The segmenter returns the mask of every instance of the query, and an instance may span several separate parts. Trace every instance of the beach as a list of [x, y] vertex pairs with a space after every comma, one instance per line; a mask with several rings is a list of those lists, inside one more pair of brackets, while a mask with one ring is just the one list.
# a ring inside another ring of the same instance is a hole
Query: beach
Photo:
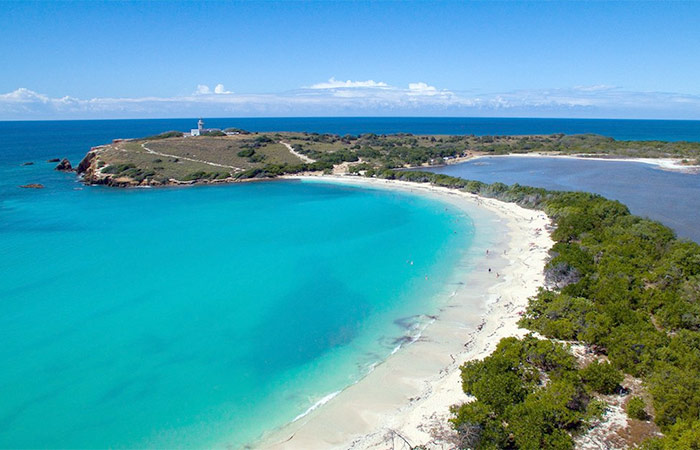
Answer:
[[332, 182], [365, 187], [400, 190], [431, 197], [458, 208], [474, 219], [478, 229], [485, 226], [490, 228], [487, 238], [476, 242], [456, 271], [450, 285], [444, 288], [450, 298], [444, 299], [440, 310], [415, 341], [403, 346], [358, 382], [337, 393], [329, 393], [312, 408], [293, 422], [269, 433], [252, 447], [264, 449], [384, 449], [423, 445], [429, 448], [444, 448], [450, 406], [467, 401], [467, 396], [462, 392], [459, 368], [464, 362], [483, 358], [491, 353], [502, 337], [525, 335], [527, 331], [518, 327], [517, 323], [529, 300], [544, 283], [543, 268], [553, 242], [549, 234], [550, 220], [543, 212], [524, 209], [519, 206], [458, 191], [424, 184], [344, 176], [292, 177], [307, 182]]
[[700, 167], [699, 165], [684, 164], [682, 159], [676, 158], [637, 158], [609, 157], [583, 154], [579, 155], [570, 155], [547, 153], [531, 152], [533, 153], [522, 153], [502, 155], [485, 155], [471, 156], [467, 158], [462, 158], [450, 161], [450, 164], [456, 164], [486, 158], [518, 157], [539, 158], [573, 159], [599, 161], [616, 162], [627, 162], [638, 163], [656, 166], [660, 169], [673, 172], [692, 173], [700, 173]]

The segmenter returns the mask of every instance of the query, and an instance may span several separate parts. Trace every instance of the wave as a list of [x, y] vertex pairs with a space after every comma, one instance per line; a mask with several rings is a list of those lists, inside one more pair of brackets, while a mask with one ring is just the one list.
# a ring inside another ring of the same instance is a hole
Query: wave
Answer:
[[325, 396], [318, 401], [304, 412], [295, 417], [292, 421], [293, 423], [309, 414], [316, 409], [325, 404], [338, 395], [342, 391], [340, 390], [331, 393]]

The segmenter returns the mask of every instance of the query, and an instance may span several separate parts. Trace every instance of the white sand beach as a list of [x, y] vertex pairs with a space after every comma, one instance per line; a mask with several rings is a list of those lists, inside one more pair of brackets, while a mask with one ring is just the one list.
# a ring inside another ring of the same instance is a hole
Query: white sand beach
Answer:
[[[552, 241], [548, 231], [550, 220], [544, 213], [525, 209], [515, 205], [450, 189], [415, 183], [362, 178], [353, 176], [331, 177], [292, 177], [293, 178], [406, 191], [436, 198], [462, 210], [476, 221], [477, 231], [474, 247], [456, 272], [454, 282], [444, 290], [452, 292], [434, 321], [427, 326], [418, 340], [406, 345], [379, 365], [363, 379], [334, 396], [327, 396], [320, 405], [290, 424], [270, 433], [253, 447], [264, 449], [398, 449], [421, 444], [434, 449], [450, 447], [435, 432], [446, 425], [450, 406], [469, 400], [461, 389], [459, 366], [466, 361], [483, 358], [492, 352], [500, 338], [527, 334], [516, 325], [529, 299], [544, 282], [543, 270]], [[478, 233], [480, 227], [488, 227], [488, 238], [480, 241]]]
[[692, 173], [696, 173], [700, 172], [700, 166], [694, 165], [684, 164], [682, 159], [674, 158], [634, 158], [612, 157], [606, 157], [587, 155], [566, 155], [550, 153], [540, 153], [535, 152], [531, 153], [498, 155], [481, 155], [462, 159], [457, 162], [464, 162], [489, 157], [497, 157], [495, 158], [507, 157], [551, 158], [589, 160], [615, 162], [633, 162], [657, 166], [659, 169], [676, 172]]

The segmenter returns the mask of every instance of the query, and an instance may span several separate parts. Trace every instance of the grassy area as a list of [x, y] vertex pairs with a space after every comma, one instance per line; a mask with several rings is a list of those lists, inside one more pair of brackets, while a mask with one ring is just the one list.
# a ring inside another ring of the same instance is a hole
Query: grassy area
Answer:
[[[278, 164], [292, 164], [300, 162], [299, 158], [293, 155], [282, 145], [275, 140], [269, 141], [258, 141], [253, 137], [237, 135], [222, 137], [206, 137], [165, 139], [154, 142], [149, 141], [144, 143], [146, 147], [156, 152], [189, 158], [203, 160], [244, 169], [255, 167], [261, 163]], [[254, 153], [261, 156], [259, 160], [238, 156], [243, 149], [253, 149]]]
[[99, 154], [97, 165], [108, 173], [111, 167], [117, 169], [130, 165], [140, 170], [140, 173], [128, 173], [124, 170], [116, 171], [113, 175], [127, 177], [140, 181], [144, 178], [154, 179], [162, 183], [166, 182], [170, 179], [185, 180], [191, 174], [201, 172], [224, 171], [230, 172], [229, 169], [216, 167], [209, 164], [201, 163], [178, 158], [166, 157], [151, 154], [143, 149], [140, 142], [129, 141], [120, 143], [109, 147]]
[[[119, 142], [103, 147], [98, 157], [103, 165], [134, 165], [123, 171], [107, 170], [107, 174], [126, 181], [163, 183], [170, 179], [195, 181], [228, 178], [268, 178], [290, 173], [309, 171], [330, 170], [341, 163], [348, 163], [351, 171], [387, 169], [441, 164], [454, 158], [478, 155], [495, 155], [537, 152], [556, 154], [654, 158], [667, 157], [682, 159], [695, 164], [700, 158], [700, 143], [647, 141], [620, 141], [597, 135], [478, 136], [469, 135], [459, 136], [397, 134], [389, 135], [364, 134], [357, 136], [341, 136], [329, 134], [287, 132], [245, 133], [228, 136], [181, 137], [177, 132], [168, 132], [145, 139]], [[279, 142], [288, 143], [297, 152], [317, 162], [313, 164], [306, 164]]]
[[118, 181], [119, 186], [145, 182], [149, 184], [163, 184], [172, 179], [183, 181], [195, 181], [223, 179], [254, 169], [270, 165], [277, 167], [285, 167], [303, 162], [274, 137], [265, 135], [240, 135], [216, 137], [206, 136], [199, 137], [159, 136], [155, 139], [122, 141], [103, 147], [98, 153], [94, 169], [111, 179]]

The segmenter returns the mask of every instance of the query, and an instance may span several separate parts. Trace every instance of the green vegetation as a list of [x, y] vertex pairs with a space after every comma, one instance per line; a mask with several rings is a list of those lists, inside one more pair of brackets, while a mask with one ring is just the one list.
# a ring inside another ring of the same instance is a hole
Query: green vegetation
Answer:
[[594, 361], [581, 371], [582, 379], [595, 391], [602, 394], [612, 394], [616, 391], [623, 379], [623, 375], [610, 364], [606, 362], [601, 363], [597, 361]]
[[239, 128], [230, 127], [223, 130], [223, 131], [227, 133], [234, 133], [245, 134], [249, 134], [251, 133], [247, 131]]
[[183, 137], [184, 133], [183, 133], [179, 131], [170, 131], [166, 132], [151, 136], [143, 138], [145, 140], [155, 140], [166, 139], [176, 137]]
[[476, 136], [472, 135], [458, 136], [416, 136], [409, 134], [379, 135], [373, 134], [364, 134], [357, 136], [341, 136], [329, 134], [307, 133], [286, 133], [282, 136], [293, 146], [296, 151], [317, 160], [330, 153], [351, 152], [364, 162], [371, 163], [376, 169], [397, 168], [430, 164], [441, 164], [448, 159], [473, 154], [496, 155], [541, 152], [570, 155], [581, 154], [600, 156], [644, 157], [670, 157], [697, 160], [700, 155], [700, 143], [689, 142], [635, 141], [620, 141], [610, 138], [593, 134], [575, 135], [560, 134], [532, 136]]
[[634, 418], [640, 420], [648, 420], [649, 416], [646, 411], [646, 406], [644, 400], [640, 397], [633, 397], [628, 400], [627, 406], [627, 413], [629, 417]]
[[232, 175], [228, 172], [221, 171], [217, 172], [209, 172], [199, 171], [191, 173], [184, 177], [184, 181], [191, 181], [204, 179], [209, 180], [217, 180], [229, 178]]
[[645, 442], [640, 448], [644, 450], [695, 450], [700, 448], [700, 420], [691, 421], [686, 421], [680, 422], [672, 426], [670, 430], [664, 438], [653, 438]]
[[[227, 132], [239, 133], [229, 136], [218, 130], [204, 133], [198, 137], [185, 137], [181, 132], [171, 131], [141, 139], [114, 142], [102, 149], [100, 159], [110, 165], [132, 164], [148, 173], [152, 171], [156, 174], [140, 179], [147, 183], [153, 180], [182, 180], [194, 173], [209, 173], [224, 165], [236, 173], [244, 173], [236, 179], [272, 177], [309, 170], [332, 171], [332, 166], [348, 163], [350, 173], [370, 172], [376, 175], [389, 169], [442, 164], [454, 158], [477, 155], [496, 155], [512, 153], [545, 152], [560, 154], [579, 154], [642, 157], [677, 157], [691, 162], [700, 158], [700, 144], [684, 142], [617, 141], [613, 139], [595, 135], [501, 136], [416, 136], [404, 133], [389, 135], [363, 134], [358, 136], [310, 133], [251, 133], [228, 127]], [[318, 166], [301, 166], [302, 161], [281, 143], [288, 143], [298, 153], [314, 160]], [[171, 156], [156, 165], [143, 159], [148, 152]], [[130, 174], [119, 174], [125, 180]], [[134, 185], [128, 182], [119, 185]]]
[[226, 136], [226, 135], [223, 131], [219, 130], [206, 130], [208, 131], [203, 131], [200, 136], [219, 137]]
[[123, 164], [110, 165], [103, 168], [101, 172], [115, 175], [117, 178], [122, 177], [127, 177], [139, 182], [147, 178], [155, 175], [155, 171], [150, 169], [142, 168], [138, 168], [132, 163]]
[[235, 178], [243, 180], [244, 179], [251, 179], [272, 178], [287, 174], [292, 174], [304, 172], [315, 172], [319, 171], [332, 170], [334, 164], [323, 162], [313, 162], [315, 163], [289, 164], [267, 164], [261, 167], [256, 167], [236, 174]]
[[564, 345], [528, 336], [522, 339], [512, 338], [502, 339], [493, 354], [483, 360], [469, 362], [462, 366], [462, 379], [464, 392], [475, 397], [474, 401], [453, 409], [454, 417], [451, 421], [459, 433], [463, 448], [486, 449], [509, 448], [532, 449], [573, 449], [572, 432], [580, 431], [588, 420], [598, 416], [601, 411], [600, 404], [591, 400], [590, 387], [586, 385], [582, 371], [578, 369], [576, 359]]
[[[656, 222], [631, 215], [625, 205], [593, 194], [578, 192], [556, 192], [516, 185], [488, 184], [431, 173], [384, 170], [368, 170], [367, 175], [447, 186], [545, 211], [556, 223], [551, 260], [546, 267], [547, 289], [543, 289], [531, 301], [520, 324], [549, 338], [581, 342], [608, 358], [611, 363], [595, 363], [575, 373], [591, 392], [611, 393], [621, 381], [619, 370], [642, 379], [653, 398], [654, 421], [667, 436], [654, 442], [662, 448], [698, 448], [694, 447], [673, 447], [677, 442], [700, 438], [700, 246], [692, 242], [677, 240], [671, 230]], [[477, 406], [466, 406], [464, 411], [455, 411], [454, 426], [459, 433], [476, 433], [472, 423], [478, 423], [479, 448], [565, 448], [567, 440], [560, 432], [577, 433], [582, 411], [558, 411], [575, 421], [557, 424], [556, 430], [535, 433], [527, 442], [508, 426], [508, 434], [514, 438], [504, 443], [499, 423], [517, 415], [510, 409], [500, 407], [508, 403], [522, 404], [533, 393], [559, 389], [562, 396], [573, 395], [572, 387], [552, 383], [560, 378], [543, 369], [552, 382], [537, 384], [522, 376], [521, 365], [514, 371], [511, 361], [501, 366], [508, 375], [498, 376], [485, 369], [475, 371], [470, 363], [462, 370], [483, 377], [477, 380], [467, 376], [464, 391], [477, 397]], [[524, 408], [519, 411], [513, 424], [528, 420], [537, 429], [542, 413]], [[479, 409], [482, 403], [492, 409]], [[566, 382], [577, 384], [565, 376]]]

